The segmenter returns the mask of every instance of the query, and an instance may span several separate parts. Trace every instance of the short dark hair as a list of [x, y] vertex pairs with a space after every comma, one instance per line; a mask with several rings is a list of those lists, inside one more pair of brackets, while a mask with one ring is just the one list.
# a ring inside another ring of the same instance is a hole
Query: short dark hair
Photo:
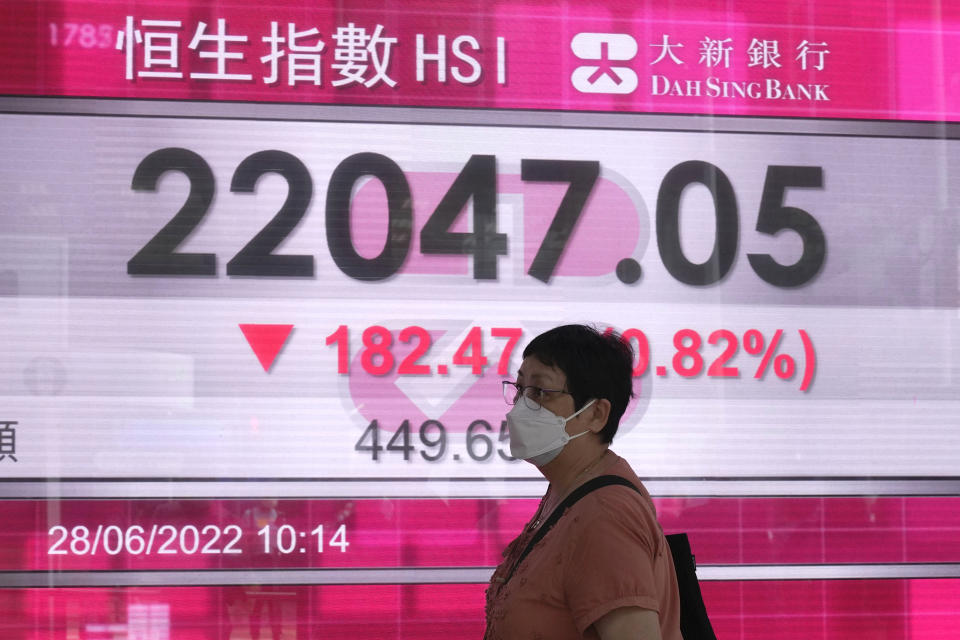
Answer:
[[563, 325], [549, 330], [533, 339], [524, 349], [523, 358], [534, 356], [545, 365], [559, 369], [566, 377], [566, 390], [572, 395], [577, 411], [591, 399], [607, 399], [611, 405], [608, 421], [599, 433], [604, 442], [608, 443], [612, 441], [628, 403], [633, 396], [632, 375], [634, 354], [630, 343], [623, 340], [620, 334], [611, 330], [600, 333], [596, 328], [586, 325]]

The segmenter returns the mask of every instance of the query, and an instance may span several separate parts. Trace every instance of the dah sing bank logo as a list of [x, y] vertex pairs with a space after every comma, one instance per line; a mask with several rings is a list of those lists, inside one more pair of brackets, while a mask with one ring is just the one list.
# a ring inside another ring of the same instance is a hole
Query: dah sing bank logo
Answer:
[[[650, 96], [754, 100], [759, 99], [814, 102], [829, 101], [828, 84], [788, 82], [774, 77], [754, 78], [749, 80], [727, 79], [713, 75], [718, 71], [738, 73], [737, 64], [731, 70], [731, 57], [736, 62], [736, 54], [741, 52], [740, 70], [758, 67], [771, 74], [779, 70], [789, 72], [784, 66], [793, 65], [799, 70], [813, 73], [822, 71], [829, 51], [827, 42], [813, 42], [804, 39], [793, 47], [789, 55], [781, 51], [779, 41], [753, 38], [748, 45], [738, 51], [732, 38], [704, 38], [690, 44], [688, 55], [699, 56], [688, 61], [684, 59], [684, 42], [671, 42], [671, 35], [664, 34], [662, 42], [648, 45], [661, 53], [647, 63], [659, 72], [650, 75]], [[639, 86], [638, 74], [630, 64], [635, 64], [639, 49], [635, 38], [625, 34], [583, 32], [575, 35], [571, 41], [571, 49], [576, 58], [585, 63], [575, 69], [570, 78], [575, 89], [583, 93], [604, 94], [632, 94]], [[683, 79], [671, 78], [663, 67], [688, 70]], [[689, 68], [704, 67], [708, 74], [701, 78], [689, 78]]]
[[639, 53], [636, 41], [627, 34], [579, 33], [572, 39], [571, 46], [574, 55], [581, 60], [592, 61], [594, 64], [577, 67], [572, 75], [572, 84], [578, 91], [586, 93], [627, 94], [636, 90], [638, 86], [638, 75], [629, 67], [614, 63], [631, 60]]

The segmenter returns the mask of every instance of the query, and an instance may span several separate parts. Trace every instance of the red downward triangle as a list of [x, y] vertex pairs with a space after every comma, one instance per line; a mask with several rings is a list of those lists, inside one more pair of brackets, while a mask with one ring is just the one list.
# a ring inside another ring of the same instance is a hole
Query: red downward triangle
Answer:
[[238, 324], [251, 348], [261, 364], [264, 370], [268, 372], [279, 352], [284, 345], [294, 325], [290, 324]]

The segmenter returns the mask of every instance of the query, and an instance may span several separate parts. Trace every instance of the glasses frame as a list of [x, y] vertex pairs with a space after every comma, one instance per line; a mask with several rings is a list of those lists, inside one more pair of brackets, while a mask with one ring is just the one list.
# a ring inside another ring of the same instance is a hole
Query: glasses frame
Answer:
[[[544, 393], [556, 393], [572, 395], [569, 391], [558, 389], [548, 389], [533, 385], [520, 385], [513, 381], [503, 380], [502, 385], [504, 401], [511, 406], [515, 405], [522, 395], [525, 405], [532, 410], [539, 410], [542, 405]], [[529, 396], [526, 392], [531, 389], [536, 391], [536, 399]], [[510, 398], [511, 394], [513, 397], [512, 402]]]

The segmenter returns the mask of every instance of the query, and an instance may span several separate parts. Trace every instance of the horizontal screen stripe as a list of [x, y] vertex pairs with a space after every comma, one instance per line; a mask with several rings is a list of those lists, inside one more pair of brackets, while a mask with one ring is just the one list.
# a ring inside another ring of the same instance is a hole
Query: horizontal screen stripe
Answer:
[[[102, 587], [257, 585], [262, 584], [284, 585], [465, 584], [487, 584], [494, 567], [445, 567], [440, 568], [283, 569], [178, 571], [5, 572], [0, 574], [0, 588], [43, 588]], [[960, 564], [829, 565], [700, 566], [697, 570], [698, 578], [704, 582], [753, 581], [863, 580], [960, 578]]]
[[[354, 585], [301, 586], [264, 584], [249, 586], [11, 589], [0, 590], [0, 632], [5, 638], [42, 637], [94, 637], [109, 630], [135, 637], [135, 628], [149, 622], [153, 629], [165, 630], [170, 638], [219, 639], [252, 627], [269, 627], [273, 618], [267, 603], [278, 603], [284, 638], [339, 637], [361, 640], [417, 640], [430, 638], [481, 637], [484, 629], [484, 584]], [[934, 580], [888, 580], [703, 582], [702, 592], [717, 638], [747, 640], [882, 638], [886, 640], [935, 640], [953, 638], [960, 621], [960, 579]], [[261, 628], [260, 637], [269, 637], [268, 629]]]
[[[541, 496], [547, 487], [543, 478], [494, 478], [395, 477], [391, 478], [248, 478], [226, 479], [178, 478], [58, 478], [54, 479], [6, 478], [0, 499], [185, 498], [246, 498], [286, 496], [293, 498], [417, 498], [435, 493], [436, 482], [444, 482], [444, 496], [451, 498], [475, 498], [492, 494], [506, 498], [533, 498]], [[960, 496], [960, 478], [791, 478], [757, 477], [753, 478], [645, 478], [644, 482], [651, 495], [665, 497], [719, 497], [734, 496], [751, 497], [808, 496], [817, 497], [840, 496]]]
[[[0, 502], [0, 571], [136, 571], [202, 569], [217, 570], [320, 568], [472, 567], [495, 566], [502, 550], [519, 532], [537, 509], [536, 499], [405, 499], [305, 500], [279, 499], [273, 519], [257, 519], [258, 500], [61, 500], [55, 510], [44, 500], [9, 500]], [[658, 515], [665, 532], [687, 532], [701, 568], [710, 565], [806, 565], [960, 563], [960, 497], [885, 497], [655, 498]]]

